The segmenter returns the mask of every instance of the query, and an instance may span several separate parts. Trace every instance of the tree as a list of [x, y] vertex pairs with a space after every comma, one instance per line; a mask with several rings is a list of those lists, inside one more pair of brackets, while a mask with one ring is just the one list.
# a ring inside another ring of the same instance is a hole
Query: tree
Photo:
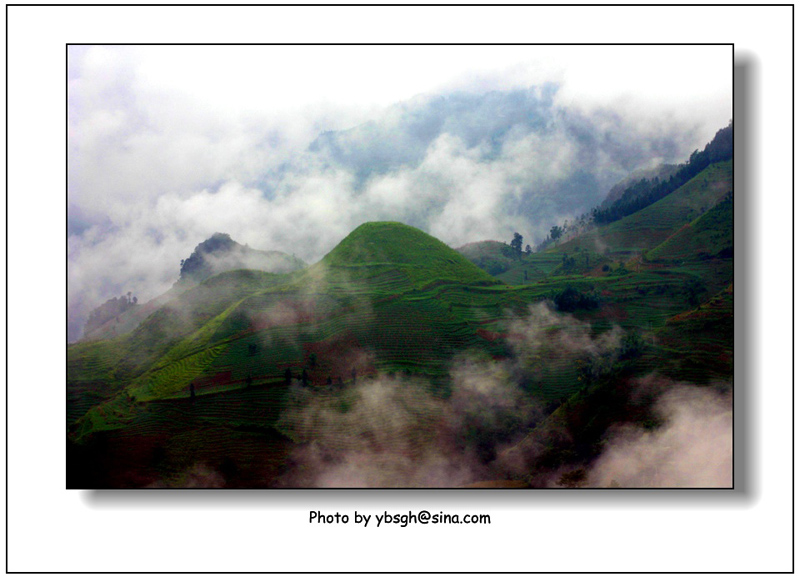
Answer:
[[284, 374], [284, 378], [286, 386], [290, 386], [292, 381], [293, 376], [292, 373], [291, 368], [287, 367], [287, 368]]
[[590, 310], [598, 308], [599, 304], [597, 298], [593, 295], [587, 295], [583, 294], [573, 287], [568, 285], [560, 292], [554, 295], [553, 299], [557, 310], [563, 312], [573, 312], [577, 310]]
[[527, 244], [525, 248], [525, 252], [528, 256], [529, 255], [532, 253], [532, 249], [530, 245], [531, 244]]
[[135, 303], [131, 301], [129, 296], [123, 295], [119, 297], [113, 297], [91, 312], [84, 328], [85, 335], [98, 328], [107, 322], [116, 318], [119, 323], [118, 317], [129, 309], [133, 307]]
[[563, 231], [562, 228], [557, 225], [555, 225], [551, 228], [550, 233], [550, 237], [551, 237], [553, 241], [557, 241], [557, 239], [561, 237]]
[[522, 235], [514, 231], [514, 237], [510, 244], [512, 248], [516, 253], [519, 258], [522, 253], [522, 249], [523, 239]]

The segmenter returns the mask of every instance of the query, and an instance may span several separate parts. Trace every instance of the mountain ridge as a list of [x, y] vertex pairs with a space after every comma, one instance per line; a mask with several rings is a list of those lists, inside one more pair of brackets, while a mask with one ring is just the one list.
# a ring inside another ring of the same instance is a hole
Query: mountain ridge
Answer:
[[306, 267], [306, 263], [297, 257], [278, 251], [262, 251], [237, 243], [226, 233], [216, 233], [197, 245], [191, 255], [181, 262], [178, 284], [199, 283], [213, 275], [230, 270], [241, 269], [263, 270], [267, 272], [280, 273], [290, 272]]

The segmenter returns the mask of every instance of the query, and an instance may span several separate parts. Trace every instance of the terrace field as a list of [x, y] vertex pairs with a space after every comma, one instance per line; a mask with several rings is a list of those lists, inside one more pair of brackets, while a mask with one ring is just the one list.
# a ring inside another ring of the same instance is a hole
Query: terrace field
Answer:
[[[632, 378], [654, 372], [700, 384], [732, 377], [733, 326], [731, 162], [713, 164], [670, 195], [640, 211], [564, 243], [509, 263], [500, 242], [472, 248], [471, 256], [498, 267], [495, 277], [440, 241], [401, 223], [375, 222], [360, 225], [318, 263], [284, 275], [251, 270], [227, 271], [159, 299], [135, 319], [122, 318], [126, 334], [99, 333], [92, 339], [67, 346], [67, 415], [68, 487], [77, 488], [173, 486], [279, 487], [297, 466], [293, 456], [298, 447], [315, 447], [317, 431], [309, 424], [289, 430], [281, 419], [297, 400], [313, 398], [330, 413], [350, 414], [359, 385], [389, 378], [394, 382], [423, 383], [416, 420], [426, 432], [413, 434], [420, 447], [445, 433], [448, 412], [461, 394], [457, 371], [468, 359], [503, 375], [503, 385], [513, 385], [516, 405], [538, 407], [489, 433], [477, 424], [447, 442], [482, 456], [489, 483], [530, 484], [532, 475], [491, 470], [492, 452], [483, 447], [546, 430], [552, 419], [588, 419], [580, 429], [585, 448], [563, 452], [554, 440], [543, 466], [555, 468], [593, 458], [596, 443], [610, 422], [650, 423], [648, 409], [611, 401]], [[370, 429], [353, 425], [357, 439], [370, 437]], [[338, 447], [359, 446], [355, 440], [339, 441]], [[589, 411], [586, 398], [603, 399]], [[404, 444], [387, 442], [387, 452]]]

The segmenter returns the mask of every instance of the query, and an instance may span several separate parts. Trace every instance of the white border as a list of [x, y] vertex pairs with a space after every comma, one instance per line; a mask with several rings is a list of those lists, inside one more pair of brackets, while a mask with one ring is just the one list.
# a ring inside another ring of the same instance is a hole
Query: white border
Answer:
[[[792, 7], [640, 7], [216, 8], [8, 7], [9, 135], [8, 215], [9, 263], [8, 373], [9, 429], [9, 571], [791, 571], [792, 503], [792, 335], [789, 320], [790, 255], [793, 226], [789, 205], [792, 188]], [[64, 330], [62, 297], [65, 289], [64, 114], [65, 42], [145, 42], [707, 42], [736, 43], [736, 58], [752, 72], [755, 108], [752, 112], [752, 213], [745, 217], [754, 257], [752, 294], [736, 294], [752, 306], [752, 351], [736, 351], [752, 362], [754, 382], [736, 383], [737, 389], [750, 386], [748, 414], [752, 482], [744, 493], [542, 492], [413, 492], [135, 493], [68, 492], [64, 490], [63, 400]], [[308, 510], [402, 512], [423, 508], [434, 511], [491, 513], [491, 527], [389, 527], [376, 530], [308, 525]]]

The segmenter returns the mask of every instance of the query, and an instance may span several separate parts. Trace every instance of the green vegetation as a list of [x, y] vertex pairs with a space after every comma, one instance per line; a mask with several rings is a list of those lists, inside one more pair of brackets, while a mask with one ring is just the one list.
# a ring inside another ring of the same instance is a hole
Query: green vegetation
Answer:
[[[711, 164], [659, 200], [609, 224], [567, 237], [567, 228], [553, 227], [549, 249], [532, 254], [523, 250], [520, 234], [509, 245], [490, 241], [468, 245], [456, 251], [426, 233], [401, 223], [381, 222], [361, 224], [316, 265], [280, 274], [241, 269], [229, 270], [172, 291], [146, 309], [143, 304], [130, 311], [130, 331], [67, 347], [68, 485], [72, 487], [135, 487], [153, 484], [180, 485], [198, 462], [223, 472], [229, 486], [270, 486], [282, 474], [293, 446], [313, 440], [316, 429], [308, 423], [289, 427], [280, 417], [293, 395], [319, 394], [330, 412], [348, 415], [355, 405], [354, 384], [386, 374], [426, 383], [424, 393], [444, 403], [453, 393], [453, 367], [467, 353], [487, 364], [504, 363], [503, 373], [530, 403], [546, 405], [545, 415], [536, 419], [509, 418], [493, 427], [471, 423], [456, 442], [471, 445], [488, 464], [494, 457], [494, 445], [518, 441], [509, 451], [538, 447], [530, 470], [561, 470], [560, 486], [578, 486], [585, 481], [585, 467], [600, 453], [607, 428], [617, 422], [652, 428], [659, 426], [647, 396], [632, 394], [636, 380], [652, 373], [699, 384], [731, 379], [733, 329], [731, 160]], [[413, 442], [432, 438], [441, 410], [423, 411], [426, 427]], [[536, 484], [531, 475], [521, 474], [512, 481]]]
[[683, 226], [690, 223], [723, 199], [732, 189], [732, 161], [726, 161], [708, 167], [674, 192], [641, 210], [606, 226], [596, 228], [581, 236], [550, 250], [564, 253], [568, 253], [576, 248], [613, 255], [632, 256], [659, 245], [675, 233]]
[[91, 312], [84, 328], [84, 333], [89, 334], [97, 330], [105, 324], [111, 322], [113, 318], [115, 323], [119, 323], [119, 316], [122, 315], [132, 308], [137, 307], [138, 299], [129, 292], [121, 297], [110, 299], [103, 304], [92, 311]]
[[461, 283], [493, 285], [499, 283], [492, 276], [470, 263], [466, 258], [437, 239], [415, 228], [399, 223], [365, 223], [357, 228], [334, 249], [309, 271], [310, 275], [319, 274], [333, 274], [335, 282], [362, 279], [376, 267], [400, 272], [415, 288], [448, 281]]
[[460, 253], [477, 266], [492, 275], [497, 276], [518, 264], [519, 258], [512, 247], [507, 244], [497, 241], [482, 241], [468, 244], [457, 249]]
[[573, 287], [569, 285], [554, 295], [553, 300], [557, 310], [564, 312], [574, 312], [578, 310], [590, 310], [597, 309], [599, 305], [598, 297], [594, 294], [588, 294], [582, 293]]
[[693, 221], [681, 227], [678, 231], [652, 250], [647, 253], [648, 260], [670, 259], [689, 260], [695, 258], [707, 260], [717, 256], [731, 256], [733, 252], [733, 237], [731, 223], [733, 219], [733, 202], [732, 193], [728, 193], [720, 202]]
[[714, 139], [701, 151], [695, 150], [686, 164], [682, 165], [667, 179], [662, 180], [657, 177], [650, 180], [643, 179], [631, 185], [622, 193], [621, 197], [605, 208], [598, 208], [593, 211], [593, 218], [596, 224], [607, 224], [639, 211], [665, 197], [685, 184], [710, 165], [718, 162], [731, 161], [733, 154], [733, 128], [731, 123], [725, 128], [719, 130]]

